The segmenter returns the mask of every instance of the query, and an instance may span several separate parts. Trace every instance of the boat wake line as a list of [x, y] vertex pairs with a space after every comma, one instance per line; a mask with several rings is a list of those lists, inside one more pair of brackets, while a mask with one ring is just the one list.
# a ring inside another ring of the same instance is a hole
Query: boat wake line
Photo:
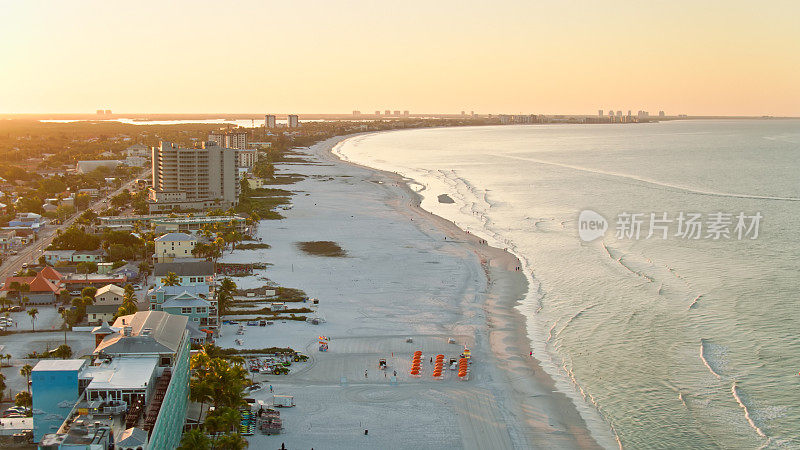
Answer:
[[700, 190], [684, 186], [666, 183], [633, 175], [602, 170], [543, 160], [518, 156], [497, 154], [491, 154], [497, 157], [527, 161], [535, 163], [560, 167], [586, 172], [633, 180], [648, 184], [687, 193], [698, 195], [733, 198], [766, 200], [777, 201], [800, 201], [800, 198], [796, 197], [765, 196], [759, 195], [719, 192]]

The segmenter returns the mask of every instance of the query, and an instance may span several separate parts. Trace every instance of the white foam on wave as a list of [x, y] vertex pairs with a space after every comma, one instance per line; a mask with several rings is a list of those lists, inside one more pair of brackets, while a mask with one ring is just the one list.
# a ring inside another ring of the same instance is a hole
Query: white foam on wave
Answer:
[[732, 384], [731, 391], [733, 396], [737, 403], [743, 410], [745, 415], [745, 419], [753, 430], [760, 436], [767, 439], [769, 444], [770, 439], [758, 425], [756, 424], [751, 415], [748, 407], [743, 400], [738, 386], [736, 380]]
[[718, 371], [713, 368], [707, 357], [707, 341], [704, 339], [700, 339], [700, 357], [705, 366], [709, 371], [713, 375], [718, 379], [721, 379], [722, 377]]

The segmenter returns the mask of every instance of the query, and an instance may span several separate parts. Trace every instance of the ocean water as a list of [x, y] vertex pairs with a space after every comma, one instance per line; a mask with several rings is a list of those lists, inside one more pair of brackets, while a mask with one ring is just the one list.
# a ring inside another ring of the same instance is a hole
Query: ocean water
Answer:
[[[617, 443], [598, 437], [604, 445], [628, 448], [800, 448], [800, 228], [800, 120], [720, 120], [618, 125], [544, 125], [407, 130], [360, 136], [344, 141], [334, 151], [344, 159], [404, 175], [423, 196], [422, 206], [520, 257], [532, 287], [520, 309], [527, 317], [529, 334], [535, 351], [562, 390], [571, 395], [592, 429], [609, 429]], [[578, 234], [579, 213], [591, 209], [606, 219], [608, 230], [597, 240], [583, 242]], [[677, 223], [682, 212], [686, 218], [699, 213], [700, 235], [678, 233], [696, 229]], [[440, 203], [439, 195], [448, 194], [456, 203]], [[641, 223], [639, 238], [631, 230], [630, 223]], [[651, 214], [655, 214], [654, 233], [650, 238]]]

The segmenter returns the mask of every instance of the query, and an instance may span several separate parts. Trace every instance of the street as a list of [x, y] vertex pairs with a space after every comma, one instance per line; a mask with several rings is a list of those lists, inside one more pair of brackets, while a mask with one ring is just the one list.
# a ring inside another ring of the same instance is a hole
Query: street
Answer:
[[[21, 269], [23, 263], [33, 264], [37, 264], [40, 256], [53, 240], [57, 230], [65, 230], [74, 223], [83, 211], [74, 214], [60, 225], [54, 226], [47, 226], [37, 237], [36, 241], [18, 250], [18, 254], [9, 256], [0, 267], [0, 281], [4, 281], [9, 276]], [[121, 193], [125, 188], [130, 190], [137, 178], [145, 178], [149, 177], [150, 170], [146, 170], [136, 178], [125, 184], [113, 192], [99, 199], [90, 205], [87, 209], [92, 209], [98, 213], [102, 210], [104, 205], [103, 201]]]

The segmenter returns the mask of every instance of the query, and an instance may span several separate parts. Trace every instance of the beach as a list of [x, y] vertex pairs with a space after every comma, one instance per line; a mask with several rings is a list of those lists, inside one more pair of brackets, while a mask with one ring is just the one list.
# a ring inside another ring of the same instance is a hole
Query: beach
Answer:
[[[246, 327], [244, 336], [236, 336], [234, 324], [223, 326], [217, 344], [224, 347], [251, 348], [287, 345], [310, 356], [309, 362], [296, 365], [288, 376], [254, 375], [265, 386], [250, 396], [271, 405], [270, 384], [275, 393], [294, 395], [296, 407], [282, 409], [284, 433], [274, 436], [255, 435], [248, 439], [255, 448], [279, 448], [283, 442], [289, 448], [434, 448], [599, 448], [571, 399], [555, 389], [554, 380], [542, 370], [528, 340], [524, 316], [515, 308], [528, 289], [517, 258], [504, 250], [491, 247], [451, 223], [420, 208], [420, 198], [400, 176], [341, 161], [330, 150], [344, 138], [338, 136], [303, 150], [310, 162], [277, 165], [278, 172], [303, 174], [305, 179], [287, 188], [296, 192], [283, 220], [260, 222], [258, 235], [271, 249], [227, 252], [221, 262], [267, 262], [264, 272], [234, 279], [241, 289], [263, 285], [263, 276], [282, 286], [299, 288], [320, 301], [316, 314], [326, 320], [319, 325], [288, 321], [265, 327]], [[467, 346], [472, 356], [469, 380], [462, 381], [447, 369], [443, 380], [433, 379], [429, 359], [439, 353], [456, 359]], [[309, 256], [298, 249], [297, 242], [316, 240], [335, 241], [348, 253], [344, 258]], [[424, 354], [420, 379], [409, 375], [412, 354], [418, 349]], [[328, 352], [317, 351], [318, 335], [330, 338]], [[378, 370], [377, 361], [386, 358], [387, 371]], [[390, 380], [396, 370], [397, 381]]]

